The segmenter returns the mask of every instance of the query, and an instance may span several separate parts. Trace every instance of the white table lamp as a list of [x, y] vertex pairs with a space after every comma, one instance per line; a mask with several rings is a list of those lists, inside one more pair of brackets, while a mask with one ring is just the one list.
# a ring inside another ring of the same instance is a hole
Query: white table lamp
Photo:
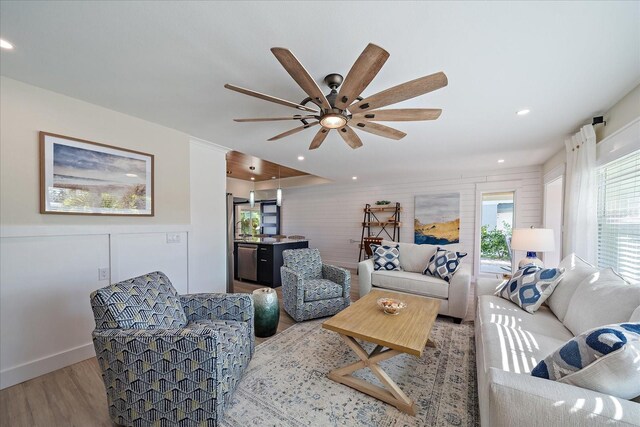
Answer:
[[511, 250], [526, 251], [528, 255], [519, 262], [518, 267], [521, 268], [525, 265], [532, 264], [542, 267], [544, 266], [541, 260], [537, 258], [536, 252], [553, 252], [555, 248], [553, 229], [537, 228], [520, 228], [513, 229], [511, 243]]

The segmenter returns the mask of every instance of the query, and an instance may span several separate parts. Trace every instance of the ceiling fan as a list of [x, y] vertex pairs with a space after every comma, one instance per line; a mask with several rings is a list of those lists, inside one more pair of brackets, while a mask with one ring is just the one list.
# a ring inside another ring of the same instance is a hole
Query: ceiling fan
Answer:
[[355, 149], [364, 145], [353, 128], [388, 138], [398, 140], [407, 135], [403, 132], [375, 122], [436, 120], [440, 115], [441, 109], [378, 109], [383, 107], [419, 96], [446, 86], [448, 82], [445, 74], [440, 72], [419, 78], [390, 88], [363, 99], [360, 95], [375, 77], [389, 57], [389, 53], [378, 46], [370, 43], [360, 55], [344, 79], [340, 74], [328, 74], [323, 81], [332, 90], [326, 96], [295, 56], [288, 49], [276, 47], [271, 50], [281, 64], [308, 96], [300, 104], [229, 84], [225, 84], [225, 88], [247, 95], [301, 110], [306, 113], [287, 117], [233, 119], [237, 122], [255, 122], [300, 120], [303, 125], [270, 138], [269, 141], [281, 139], [316, 125], [321, 126], [309, 146], [310, 150], [319, 148], [330, 131], [334, 128], [351, 148]]

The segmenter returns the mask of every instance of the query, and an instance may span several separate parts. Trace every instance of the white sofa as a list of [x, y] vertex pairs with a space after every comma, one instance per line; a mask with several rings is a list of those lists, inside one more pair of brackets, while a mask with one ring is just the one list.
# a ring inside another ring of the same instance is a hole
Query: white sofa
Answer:
[[513, 303], [492, 294], [500, 281], [479, 279], [477, 286], [477, 308], [475, 326], [478, 387], [481, 421], [482, 426], [498, 427], [515, 426], [523, 427], [534, 426], [640, 426], [640, 403], [615, 397], [572, 385], [531, 376], [530, 372], [539, 362], [575, 336], [571, 330], [582, 329], [629, 321], [640, 322], [640, 284], [629, 285], [631, 291], [617, 299], [615, 292], [609, 292], [608, 298], [601, 298], [603, 287], [597, 292], [598, 280], [607, 287], [612, 279], [606, 279], [607, 273], [592, 266], [570, 255], [559, 265], [567, 270], [565, 275], [545, 304], [533, 314], [529, 314]]
[[[429, 260], [436, 250], [438, 246], [430, 245], [419, 245], [408, 243], [383, 241], [382, 245], [399, 245], [399, 259], [402, 271], [394, 271], [374, 270], [374, 264], [372, 259], [360, 262], [358, 266], [360, 298], [369, 293], [372, 288], [377, 288], [441, 299], [439, 313], [445, 315], [454, 317], [461, 320], [466, 316], [469, 302], [470, 280], [470, 268], [463, 263], [453, 277], [450, 283], [438, 278], [421, 274]], [[450, 250], [456, 250], [456, 247], [446, 246]]]

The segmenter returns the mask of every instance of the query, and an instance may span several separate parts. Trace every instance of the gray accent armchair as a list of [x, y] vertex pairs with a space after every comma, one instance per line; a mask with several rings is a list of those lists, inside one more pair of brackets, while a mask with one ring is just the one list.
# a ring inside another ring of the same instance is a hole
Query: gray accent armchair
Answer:
[[107, 393], [110, 417], [116, 424], [135, 427], [168, 426], [215, 426], [219, 423], [235, 389], [252, 356], [254, 347], [252, 297], [247, 294], [206, 294], [178, 295], [165, 274], [154, 272], [118, 283], [95, 291], [91, 295], [91, 303], [97, 327], [93, 332], [93, 342]]
[[333, 315], [337, 313], [350, 305], [350, 272], [344, 268], [323, 264], [318, 249], [296, 249], [283, 251], [284, 264], [281, 268], [283, 303], [285, 311], [298, 322]]

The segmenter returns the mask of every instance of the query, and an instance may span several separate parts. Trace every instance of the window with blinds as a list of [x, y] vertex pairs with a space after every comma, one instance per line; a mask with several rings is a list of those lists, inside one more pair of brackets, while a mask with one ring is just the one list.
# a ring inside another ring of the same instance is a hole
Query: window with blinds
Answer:
[[597, 210], [598, 232], [598, 267], [611, 267], [632, 283], [640, 282], [640, 149], [598, 168], [597, 174], [598, 190]]

